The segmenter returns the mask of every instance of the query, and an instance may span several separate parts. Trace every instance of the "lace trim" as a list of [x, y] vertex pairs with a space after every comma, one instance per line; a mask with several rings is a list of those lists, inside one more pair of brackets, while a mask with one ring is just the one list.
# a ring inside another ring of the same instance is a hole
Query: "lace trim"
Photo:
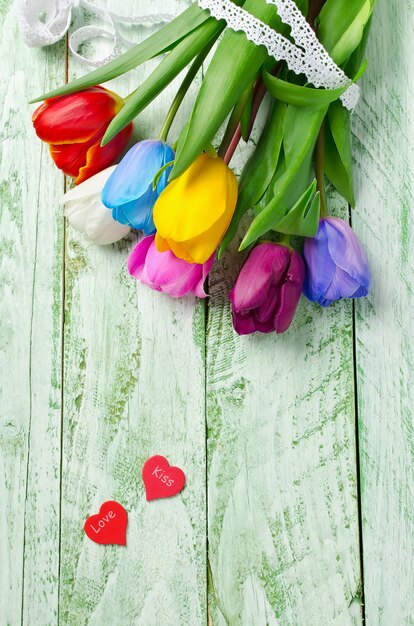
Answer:
[[[90, 0], [20, 0], [18, 22], [25, 44], [34, 47], [49, 45], [59, 41], [65, 34], [70, 26], [73, 8], [82, 7], [92, 13], [100, 16], [110, 24], [110, 29], [94, 26], [84, 26], [73, 32], [69, 38], [69, 47], [73, 55], [81, 61], [96, 68], [121, 55], [123, 45], [128, 47], [136, 45], [121, 34], [118, 25], [122, 23], [147, 25], [160, 24], [172, 21], [173, 15], [157, 14], [133, 17], [123, 16], [109, 11], [105, 0], [99, 6]], [[297, 74], [304, 74], [313, 86], [331, 89], [351, 84], [351, 80], [346, 75], [334, 62], [320, 42], [293, 0], [266, 0], [267, 4], [275, 6], [282, 21], [290, 27], [295, 44], [246, 11], [229, 0], [198, 0], [199, 7], [209, 11], [212, 16], [219, 20], [224, 19], [230, 29], [244, 32], [247, 38], [258, 46], [263, 45], [267, 50], [268, 54], [278, 60], [284, 60], [290, 69]], [[95, 60], [90, 60], [78, 52], [81, 44], [97, 37], [103, 37], [113, 41], [113, 49], [108, 56]], [[355, 108], [359, 98], [359, 87], [352, 83], [341, 97], [344, 106], [351, 110]], [[43, 12], [44, 20], [39, 19]]]
[[[267, 50], [268, 54], [277, 60], [286, 61], [288, 68], [297, 74], [304, 74], [315, 87], [321, 87], [332, 89], [350, 84], [350, 80], [346, 75], [334, 62], [328, 53], [318, 40], [315, 34], [301, 13], [293, 0], [266, 0], [267, 3], [275, 6], [282, 21], [291, 27], [291, 32], [295, 44], [263, 22], [229, 0], [198, 0], [199, 7], [208, 10], [213, 17], [219, 20], [224, 19], [230, 29], [237, 31], [242, 31], [249, 40], [259, 46], [263, 45]], [[341, 97], [342, 103], [350, 110], [354, 109], [359, 99], [359, 86], [351, 84]]]

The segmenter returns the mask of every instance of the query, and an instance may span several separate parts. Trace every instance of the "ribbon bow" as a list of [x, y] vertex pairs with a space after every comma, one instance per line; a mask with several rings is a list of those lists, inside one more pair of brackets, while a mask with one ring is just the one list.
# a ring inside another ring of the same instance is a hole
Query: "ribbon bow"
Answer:
[[[70, 35], [68, 45], [73, 55], [82, 62], [94, 67], [103, 65], [121, 54], [123, 46], [131, 47], [137, 44], [123, 36], [119, 29], [120, 24], [151, 26], [155, 24], [161, 24], [171, 21], [175, 16], [160, 13], [132, 17], [120, 15], [109, 10], [105, 0], [99, 5], [87, 0], [21, 0], [19, 8], [18, 23], [24, 42], [31, 47], [40, 47], [54, 44], [63, 38], [68, 31], [72, 18], [72, 10], [79, 7], [104, 19], [110, 25], [110, 29], [96, 26], [84, 26], [77, 29]], [[97, 37], [113, 40], [113, 48], [109, 55], [97, 60], [91, 60], [78, 52], [80, 45]]]

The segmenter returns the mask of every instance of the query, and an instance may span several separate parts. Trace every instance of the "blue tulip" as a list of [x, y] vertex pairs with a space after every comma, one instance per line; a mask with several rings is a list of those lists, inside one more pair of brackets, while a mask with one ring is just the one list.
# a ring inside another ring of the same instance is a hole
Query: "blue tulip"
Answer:
[[167, 184], [169, 174], [172, 166], [168, 167], [160, 176], [155, 190], [153, 190], [153, 180], [159, 169], [174, 159], [175, 153], [169, 145], [159, 140], [145, 140], [136, 144], [128, 151], [106, 183], [102, 191], [102, 201], [104, 205], [112, 210], [112, 215], [115, 220], [121, 223], [143, 231], [147, 235], [155, 234], [155, 226], [153, 220], [153, 208], [156, 201]]
[[338, 218], [327, 217], [320, 220], [317, 233], [314, 238], [305, 240], [304, 253], [307, 269], [304, 287], [304, 293], [308, 299], [326, 307], [334, 301], [344, 298], [358, 298], [368, 295], [371, 279], [370, 268], [366, 254], [359, 240], [347, 223]]

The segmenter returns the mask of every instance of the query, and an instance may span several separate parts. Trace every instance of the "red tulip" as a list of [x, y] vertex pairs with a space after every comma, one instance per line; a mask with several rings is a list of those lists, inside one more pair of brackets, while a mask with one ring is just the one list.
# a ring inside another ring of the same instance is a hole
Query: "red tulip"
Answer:
[[34, 113], [32, 119], [35, 130], [40, 139], [49, 144], [52, 158], [59, 169], [63, 170], [65, 174], [75, 177], [75, 184], [78, 184], [112, 164], [128, 143], [132, 130], [132, 124], [130, 124], [116, 135], [110, 142], [101, 148], [100, 144], [107, 127], [123, 105], [123, 100], [116, 94], [100, 86], [96, 86], [76, 93], [46, 100]]

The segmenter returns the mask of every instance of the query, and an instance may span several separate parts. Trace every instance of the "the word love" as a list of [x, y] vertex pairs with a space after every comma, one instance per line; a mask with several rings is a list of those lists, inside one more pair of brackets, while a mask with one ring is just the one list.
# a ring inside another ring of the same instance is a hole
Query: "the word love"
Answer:
[[176, 495], [184, 488], [186, 479], [183, 471], [178, 467], [170, 466], [166, 458], [160, 455], [156, 455], [148, 459], [145, 463], [142, 470], [142, 475], [145, 487], [147, 501], [162, 498], [167, 498]]
[[84, 526], [84, 530], [87, 536], [93, 541], [99, 544], [109, 544], [126, 545], [126, 531], [128, 520], [128, 516], [126, 511], [122, 505], [115, 501], [106, 501], [101, 506], [98, 514], [93, 515], [86, 520]]

